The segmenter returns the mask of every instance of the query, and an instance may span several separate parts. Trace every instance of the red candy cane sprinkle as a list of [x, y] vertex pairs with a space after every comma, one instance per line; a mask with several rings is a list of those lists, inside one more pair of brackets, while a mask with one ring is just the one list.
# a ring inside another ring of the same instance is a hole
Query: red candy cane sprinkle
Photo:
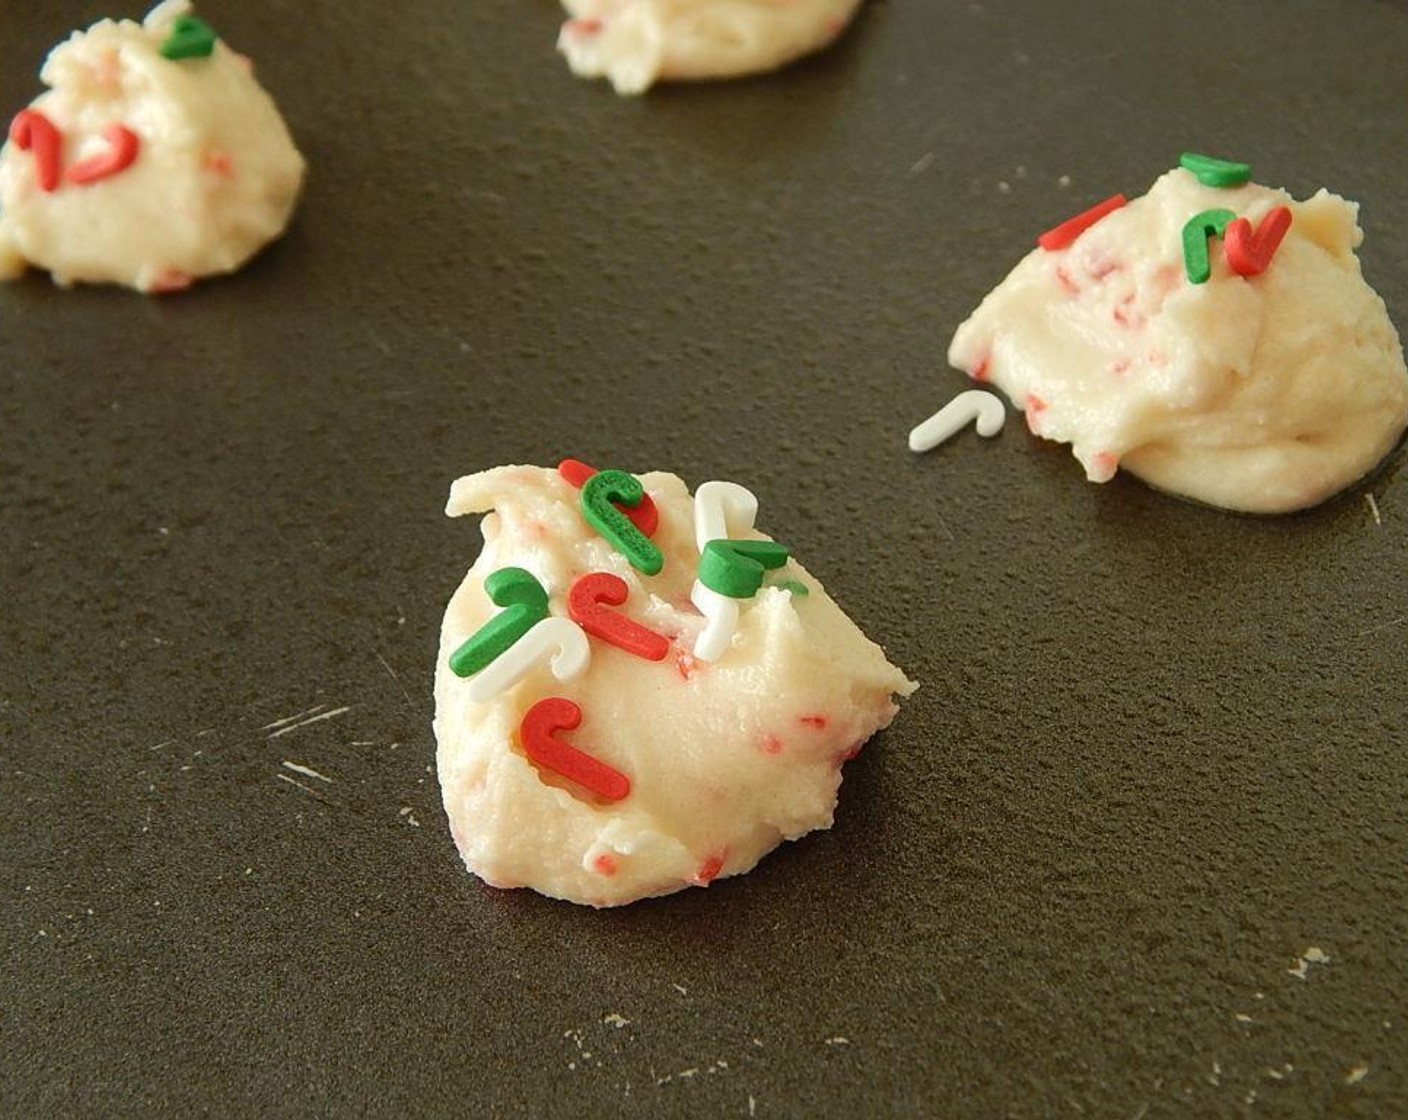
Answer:
[[1252, 277], [1264, 272], [1269, 266], [1292, 223], [1292, 214], [1289, 208], [1283, 205], [1270, 210], [1262, 219], [1254, 233], [1248, 218], [1238, 218], [1228, 224], [1223, 234], [1225, 256], [1231, 269], [1242, 277]]
[[74, 185], [89, 185], [122, 172], [135, 163], [140, 149], [140, 140], [134, 132], [119, 124], [111, 124], [104, 129], [103, 135], [108, 145], [108, 150], [70, 166], [65, 175], [66, 181]]
[[9, 128], [9, 139], [21, 151], [32, 152], [36, 163], [36, 178], [42, 192], [51, 193], [57, 189], [60, 180], [63, 139], [57, 127], [40, 111], [25, 108], [14, 117]]
[[632, 786], [627, 776], [558, 738], [556, 732], [575, 730], [583, 720], [580, 707], [570, 700], [554, 697], [538, 701], [525, 714], [519, 728], [519, 737], [525, 752], [533, 762], [578, 784], [607, 801], [620, 801], [629, 795]]
[[573, 583], [568, 596], [569, 614], [588, 634], [646, 660], [661, 661], [668, 653], [671, 644], [665, 637], [608, 608], [622, 606], [628, 598], [629, 590], [625, 580], [611, 573], [599, 572], [582, 576]]
[[1126, 205], [1128, 201], [1123, 194], [1117, 194], [1082, 213], [1073, 217], [1040, 235], [1037, 240], [1039, 246], [1046, 251], [1057, 251], [1067, 248], [1085, 231], [1110, 213]]
[[[639, 504], [632, 508], [617, 503], [615, 507], [628, 518], [645, 537], [652, 537], [658, 527], [658, 510], [647, 492]], [[591, 477], [598, 473], [597, 469], [581, 461], [569, 458], [561, 461], [557, 468], [560, 476], [574, 488], [581, 489]]]

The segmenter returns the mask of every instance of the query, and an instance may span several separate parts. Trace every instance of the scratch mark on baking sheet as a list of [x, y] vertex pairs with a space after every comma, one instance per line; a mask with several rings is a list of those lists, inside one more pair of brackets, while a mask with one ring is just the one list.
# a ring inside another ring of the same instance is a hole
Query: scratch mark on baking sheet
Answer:
[[918, 174], [926, 170], [935, 162], [936, 156], [934, 152], [930, 151], [918, 158], [911, 166], [909, 170], [911, 174]]
[[149, 751], [154, 751], [162, 749], [173, 744], [176, 741], [173, 739], [169, 739], [148, 748]]
[[387, 343], [374, 331], [369, 327], [365, 327], [365, 332], [375, 347], [388, 357], [392, 356], [392, 347]]
[[319, 704], [309, 709], [291, 716], [282, 718], [265, 725], [261, 729], [266, 731], [279, 728], [302, 719], [325, 708], [325, 705]]
[[938, 524], [948, 540], [956, 542], [957, 538], [953, 530], [941, 514], [934, 514]]
[[374, 655], [397, 685], [410, 708], [414, 709], [415, 705], [408, 691], [399, 676], [379, 651], [374, 650]]
[[1370, 492], [1365, 495], [1366, 500], [1371, 512], [1376, 526], [1382, 526], [1382, 517], [1374, 494]]
[[1345, 1078], [1346, 1085], [1355, 1085], [1363, 1081], [1370, 1071], [1370, 1066], [1366, 1063], [1361, 1063], [1349, 1070]]
[[1129, 1120], [1143, 1120], [1149, 1110], [1150, 1105], [1146, 1102], [1140, 1106], [1136, 1113], [1135, 1112]]
[[281, 765], [290, 770], [308, 777], [314, 778], [330, 784], [333, 782], [333, 779], [324, 775], [310, 767], [305, 766], [288, 760], [284, 760]]
[[1363, 631], [1358, 636], [1361, 638], [1368, 637], [1386, 630], [1403, 624], [1408, 621], [1408, 615], [1401, 615], [1389, 621]]
[[283, 773], [276, 773], [275, 777], [292, 785], [307, 793], [311, 796], [320, 801], [329, 804], [333, 804], [330, 800], [318, 790], [314, 789]]
[[271, 740], [293, 731], [300, 729], [309, 725], [339, 716], [351, 710], [349, 705], [314, 715], [297, 723], [282, 727], [268, 736]]

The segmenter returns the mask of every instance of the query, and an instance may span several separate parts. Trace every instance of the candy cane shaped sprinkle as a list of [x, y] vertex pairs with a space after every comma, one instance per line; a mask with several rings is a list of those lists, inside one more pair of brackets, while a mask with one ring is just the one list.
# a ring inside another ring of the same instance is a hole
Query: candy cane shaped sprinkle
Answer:
[[[520, 724], [519, 737], [525, 753], [535, 763], [574, 782], [607, 801], [619, 801], [630, 795], [631, 783], [625, 775], [557, 737], [559, 732], [575, 730], [582, 722], [582, 711], [578, 705], [564, 698], [551, 697], [539, 701], [527, 710]], [[617, 869], [616, 861], [607, 854], [596, 857], [595, 867], [601, 874], [612, 875]]]
[[184, 14], [174, 20], [170, 34], [159, 49], [161, 56], [172, 61], [208, 57], [212, 54], [218, 36], [210, 25], [196, 16]]
[[136, 134], [122, 125], [114, 123], [104, 129], [103, 136], [108, 146], [107, 150], [70, 166], [65, 175], [66, 181], [74, 185], [89, 185], [122, 172], [134, 163], [140, 151], [140, 140]]
[[1211, 276], [1211, 260], [1208, 240], [1222, 235], [1225, 228], [1237, 217], [1232, 211], [1223, 209], [1211, 209], [1202, 212], [1189, 219], [1182, 231], [1183, 252], [1186, 275], [1191, 283], [1197, 285], [1205, 283]]
[[1124, 194], [1117, 194], [1040, 235], [1037, 240], [1038, 246], [1047, 251], [1058, 251], [1068, 247], [1086, 230], [1114, 211], [1128, 204]]
[[485, 591], [492, 602], [506, 609], [487, 622], [452, 653], [448, 661], [449, 668], [458, 676], [469, 677], [485, 669], [528, 633], [536, 624], [549, 616], [549, 596], [537, 578], [522, 568], [508, 567], [492, 572], [483, 583]]
[[1257, 276], [1268, 268], [1286, 234], [1292, 225], [1293, 217], [1290, 208], [1283, 205], [1274, 208], [1264, 215], [1254, 234], [1249, 219], [1239, 218], [1228, 224], [1223, 234], [1225, 255], [1231, 270], [1244, 277]]
[[[630, 519], [645, 537], [652, 537], [658, 527], [658, 510], [649, 493], [644, 493], [639, 504], [633, 507], [615, 503], [617, 509]], [[561, 461], [557, 468], [560, 476], [573, 487], [580, 490], [591, 477], [598, 473], [596, 468], [578, 460], [568, 458]]]
[[783, 567], [789, 559], [789, 550], [783, 545], [767, 540], [721, 540], [709, 540], [701, 555], [698, 568], [698, 579], [706, 588], [731, 598], [745, 599], [754, 597], [762, 586], [765, 572]]
[[644, 498], [643, 485], [632, 475], [618, 470], [604, 470], [595, 475], [582, 486], [580, 505], [585, 520], [638, 570], [647, 575], [656, 575], [662, 570], [664, 562], [663, 554], [613, 503], [619, 502], [630, 507], [637, 507]]
[[694, 508], [694, 523], [696, 547], [702, 553], [709, 540], [739, 538], [753, 530], [759, 503], [754, 494], [743, 486], [731, 482], [715, 480], [704, 483], [696, 490]]
[[606, 608], [623, 606], [630, 594], [626, 581], [611, 573], [599, 572], [585, 575], [576, 580], [570, 589], [568, 599], [570, 615], [588, 634], [646, 660], [659, 661], [664, 659], [670, 648], [669, 640], [621, 614]]
[[572, 680], [584, 673], [590, 664], [590, 645], [584, 631], [575, 623], [563, 617], [550, 617], [538, 622], [519, 640], [483, 670], [468, 680], [465, 693], [472, 702], [480, 703], [487, 702], [515, 685], [536, 667], [547, 663], [558, 682]]
[[740, 616], [740, 602], [713, 591], [697, 580], [691, 589], [691, 600], [707, 621], [696, 641], [693, 652], [695, 659], [704, 662], [716, 662], [729, 650]]
[[909, 449], [914, 452], [927, 452], [941, 445], [969, 424], [973, 423], [979, 435], [985, 438], [995, 437], [1004, 427], [1006, 411], [1002, 401], [992, 393], [977, 389], [961, 392], [932, 416], [911, 431], [908, 438]]
[[1228, 188], [1240, 186], [1248, 182], [1253, 174], [1250, 165], [1242, 163], [1223, 160], [1193, 152], [1185, 152], [1180, 157], [1179, 163], [1182, 168], [1195, 175], [1202, 185], [1218, 188]]
[[33, 109], [25, 109], [18, 113], [11, 122], [8, 135], [10, 140], [21, 151], [32, 152], [36, 165], [36, 179], [41, 191], [45, 193], [52, 193], [60, 185], [63, 138], [57, 127], [42, 113]]

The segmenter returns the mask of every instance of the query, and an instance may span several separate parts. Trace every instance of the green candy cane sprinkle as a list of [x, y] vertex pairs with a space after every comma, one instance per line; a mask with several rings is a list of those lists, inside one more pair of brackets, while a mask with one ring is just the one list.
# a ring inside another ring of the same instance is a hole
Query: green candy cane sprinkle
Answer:
[[700, 558], [698, 569], [698, 580], [707, 588], [729, 598], [744, 599], [754, 597], [762, 586], [766, 571], [780, 568], [788, 562], [789, 551], [785, 546], [769, 540], [733, 540], [718, 539], [707, 542]]
[[1211, 261], [1209, 249], [1209, 240], [1214, 237], [1220, 237], [1228, 224], [1235, 220], [1236, 216], [1232, 211], [1224, 209], [1210, 209], [1195, 215], [1183, 226], [1182, 237], [1185, 269], [1189, 282], [1196, 285], [1204, 284], [1211, 276]]
[[637, 507], [644, 498], [644, 489], [639, 480], [629, 473], [617, 470], [603, 470], [591, 477], [581, 488], [580, 509], [588, 524], [626, 558], [632, 567], [646, 575], [656, 575], [662, 570], [664, 563], [663, 553], [612, 503], [620, 503], [631, 508]]
[[1180, 157], [1180, 166], [1195, 175], [1202, 185], [1217, 188], [1230, 188], [1240, 186], [1250, 181], [1252, 170], [1249, 164], [1223, 160], [1193, 152], [1185, 152]]
[[192, 15], [181, 15], [174, 20], [170, 34], [159, 49], [161, 56], [172, 61], [209, 57], [213, 52], [218, 36], [212, 27], [202, 19]]

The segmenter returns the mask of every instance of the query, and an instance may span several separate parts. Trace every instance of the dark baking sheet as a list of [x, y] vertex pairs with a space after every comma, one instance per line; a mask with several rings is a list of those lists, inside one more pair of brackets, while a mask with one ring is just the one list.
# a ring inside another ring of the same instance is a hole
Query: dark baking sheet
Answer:
[[[38, 275], [0, 291], [0, 1115], [940, 1116], [1393, 1116], [1408, 1110], [1408, 701], [1408, 500], [1401, 448], [1374, 482], [1304, 516], [1254, 521], [1173, 502], [1130, 480], [1087, 486], [1066, 450], [1034, 441], [1016, 420], [991, 444], [968, 435], [924, 458], [905, 451], [905, 432], [965, 384], [943, 361], [950, 332], [1045, 227], [1118, 190], [1137, 193], [1190, 146], [1251, 160], [1261, 180], [1304, 194], [1324, 184], [1364, 203], [1365, 269], [1400, 322], [1408, 321], [1408, 174], [1403, 131], [1408, 18], [1401, 4], [1283, 0], [1235, 3], [874, 2], [837, 50], [770, 78], [624, 99], [570, 78], [552, 48], [559, 11], [549, 0], [429, 0], [411, 5], [208, 1], [203, 14], [255, 60], [309, 157], [313, 176], [293, 233], [246, 272], [173, 299], [55, 288]], [[475, 526], [440, 516], [450, 479], [489, 465], [564, 457], [744, 482], [761, 496], [763, 521], [924, 687], [848, 771], [835, 830], [780, 849], [748, 877], [606, 914], [484, 887], [463, 872], [443, 822], [433, 770], [430, 691], [440, 611], [478, 547]], [[20, 108], [51, 42], [120, 5], [3, 2], [0, 104]]]

